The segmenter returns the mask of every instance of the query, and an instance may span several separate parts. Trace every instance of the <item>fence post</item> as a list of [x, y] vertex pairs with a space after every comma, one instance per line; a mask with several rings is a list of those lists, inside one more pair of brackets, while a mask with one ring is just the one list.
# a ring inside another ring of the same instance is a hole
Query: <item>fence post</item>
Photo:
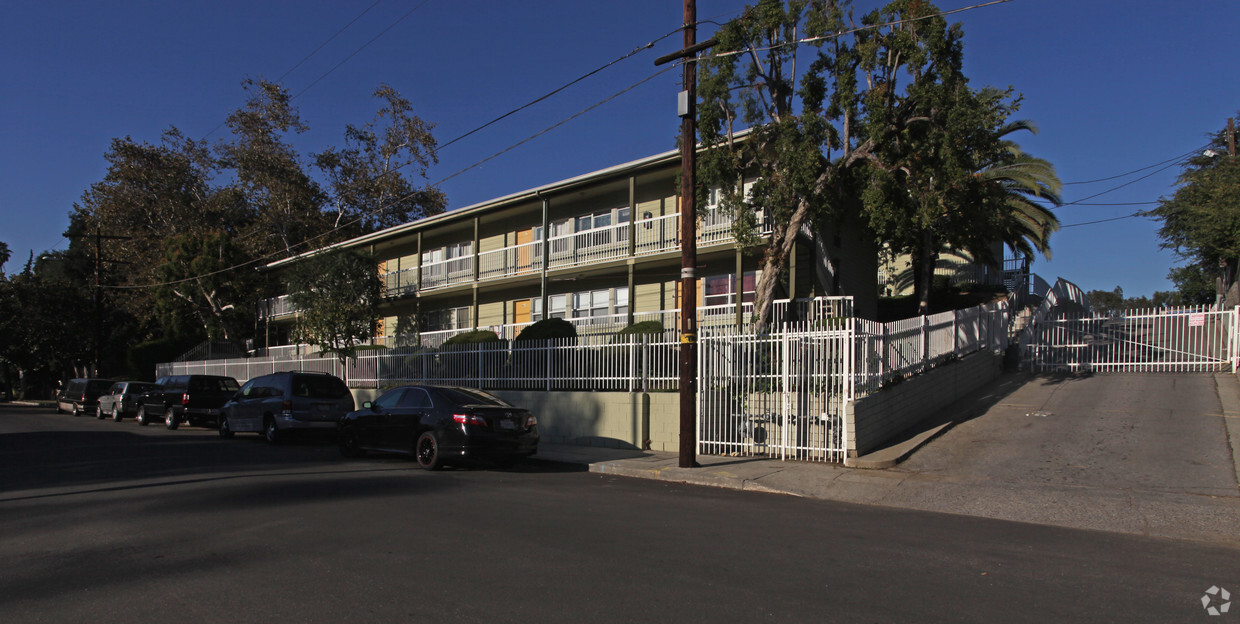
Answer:
[[959, 310], [953, 310], [952, 329], [953, 344], [952, 351], [952, 355], [959, 355], [960, 348], [959, 343]]
[[545, 380], [545, 388], [547, 392], [551, 392], [551, 344], [554, 339], [542, 339], [545, 355], [545, 367], [544, 372]]
[[928, 369], [929, 359], [929, 323], [928, 316], [922, 315], [920, 318], [920, 336], [921, 358], [921, 366], [919, 372], [923, 373]]
[[1240, 305], [1233, 307], [1231, 318], [1231, 326], [1229, 340], [1229, 358], [1231, 361], [1233, 375], [1237, 372], [1237, 367], [1240, 362], [1240, 354], [1237, 354], [1238, 338], [1238, 334], [1240, 334]]

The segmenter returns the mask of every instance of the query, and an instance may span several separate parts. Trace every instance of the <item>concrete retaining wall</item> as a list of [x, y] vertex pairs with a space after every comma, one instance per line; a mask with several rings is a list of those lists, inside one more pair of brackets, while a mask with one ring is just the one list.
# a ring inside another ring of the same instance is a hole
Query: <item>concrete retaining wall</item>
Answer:
[[[674, 392], [645, 393], [607, 392], [488, 391], [512, 404], [530, 410], [539, 420], [541, 439], [552, 443], [642, 449], [648, 439], [650, 451], [679, 451], [679, 395]], [[355, 404], [360, 407], [364, 401], [372, 401], [382, 393], [378, 390], [353, 389]]]
[[678, 449], [679, 420], [679, 399], [677, 393], [494, 391], [495, 395], [531, 411], [539, 418], [542, 440], [555, 443], [622, 448], [643, 448], [648, 439], [652, 451], [674, 451]]
[[848, 435], [847, 446], [849, 457], [856, 457], [871, 452], [907, 429], [979, 388], [1001, 374], [1003, 361], [1002, 353], [983, 351], [966, 356], [959, 361], [943, 365], [854, 402], [846, 412]]

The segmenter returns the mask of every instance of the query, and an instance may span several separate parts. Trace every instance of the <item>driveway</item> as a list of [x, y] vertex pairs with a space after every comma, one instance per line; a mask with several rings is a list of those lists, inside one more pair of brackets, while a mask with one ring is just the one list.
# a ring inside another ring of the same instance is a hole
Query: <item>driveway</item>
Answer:
[[902, 482], [874, 503], [1151, 535], [1189, 536], [1234, 543], [1240, 540], [1240, 489], [1234, 445], [1240, 432], [1240, 380], [1229, 374], [1118, 374], [1081, 377], [1033, 377], [979, 415], [956, 426], [888, 473]]

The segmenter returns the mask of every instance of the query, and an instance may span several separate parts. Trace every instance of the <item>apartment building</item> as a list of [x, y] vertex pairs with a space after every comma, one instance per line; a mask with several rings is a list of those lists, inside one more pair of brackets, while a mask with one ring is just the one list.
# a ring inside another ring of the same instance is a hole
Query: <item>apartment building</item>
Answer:
[[[564, 318], [577, 325], [579, 333], [611, 332], [638, 321], [659, 320], [669, 329], [676, 327], [680, 305], [679, 154], [673, 151], [523, 191], [346, 241], [335, 247], [367, 250], [375, 259], [383, 285], [380, 323], [375, 341], [391, 345], [420, 343], [435, 346], [453, 334], [476, 329], [491, 329], [505, 338], [514, 338], [521, 328], [546, 317]], [[776, 298], [796, 299], [843, 294], [854, 296], [857, 315], [870, 316], [877, 305], [877, 252], [872, 240], [847, 221], [817, 237], [805, 228]], [[710, 202], [700, 208], [697, 238], [699, 322], [705, 325], [746, 323], [751, 316], [755, 285], [761, 269], [763, 247], [742, 249], [733, 236], [731, 218]], [[260, 313], [277, 337], [296, 318], [287, 296], [265, 302]], [[297, 257], [268, 265], [275, 272]]]

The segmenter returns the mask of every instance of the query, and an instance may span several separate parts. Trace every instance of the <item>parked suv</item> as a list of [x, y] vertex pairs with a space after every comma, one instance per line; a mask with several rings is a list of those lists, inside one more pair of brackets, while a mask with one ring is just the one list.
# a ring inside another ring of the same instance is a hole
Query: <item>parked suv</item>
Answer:
[[99, 395], [96, 412], [97, 418], [102, 419], [109, 416], [116, 422], [121, 422], [124, 416], [135, 413], [138, 399], [141, 395], [156, 387], [151, 383], [128, 381], [115, 382], [105, 393]]
[[219, 424], [220, 437], [230, 438], [237, 432], [259, 432], [272, 444], [278, 443], [289, 431], [315, 429], [334, 430], [342, 416], [354, 410], [354, 401], [351, 392], [342, 380], [330, 374], [294, 371], [274, 373], [249, 380], [222, 409]]
[[234, 378], [225, 376], [199, 375], [179, 375], [163, 377], [157, 380], [154, 387], [139, 397], [136, 412], [138, 423], [144, 426], [161, 417], [168, 429], [176, 429], [182, 421], [193, 426], [201, 426], [207, 422], [217, 422], [221, 406], [237, 392], [239, 385]]
[[68, 410], [73, 416], [79, 416], [85, 413], [93, 413], [96, 409], [99, 396], [103, 393], [113, 384], [113, 380], [93, 378], [71, 379], [57, 397], [56, 408], [58, 414]]

